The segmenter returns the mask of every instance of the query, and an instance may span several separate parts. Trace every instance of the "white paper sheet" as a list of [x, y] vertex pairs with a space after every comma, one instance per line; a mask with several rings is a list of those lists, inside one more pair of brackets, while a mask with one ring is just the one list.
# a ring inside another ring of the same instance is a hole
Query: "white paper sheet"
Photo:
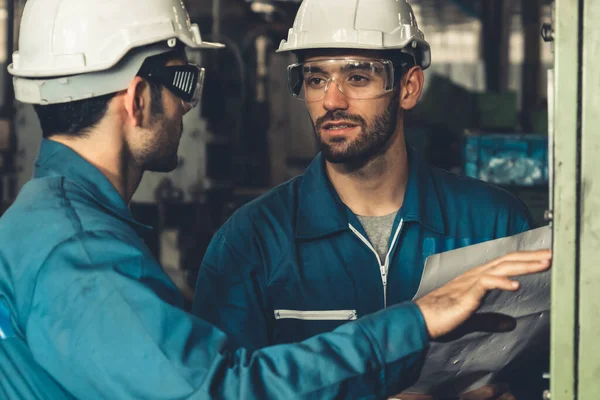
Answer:
[[[431, 343], [421, 375], [417, 383], [405, 392], [438, 394], [445, 396], [454, 396], [480, 387], [491, 382], [497, 374], [509, 363], [527, 351], [528, 347], [548, 340], [549, 332], [550, 288], [550, 270], [542, 273], [516, 278], [522, 284], [518, 292], [494, 291], [488, 294], [478, 312], [485, 313], [493, 312], [507, 315], [516, 319], [517, 325], [513, 331], [505, 333], [492, 333], [482, 332], [472, 333], [447, 343]], [[422, 278], [415, 300], [469, 270], [510, 252], [521, 250], [538, 250], [551, 248], [551, 227], [544, 227], [514, 236], [487, 242], [431, 256], [426, 261]]]

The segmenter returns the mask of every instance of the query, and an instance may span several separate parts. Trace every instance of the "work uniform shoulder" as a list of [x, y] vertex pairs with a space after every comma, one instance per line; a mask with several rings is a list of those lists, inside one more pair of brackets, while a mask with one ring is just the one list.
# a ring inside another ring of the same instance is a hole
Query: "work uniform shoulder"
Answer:
[[[85, 196], [70, 192], [66, 194], [60, 178], [45, 178], [39, 182], [32, 181], [24, 187], [13, 205], [3, 216], [0, 222], [0, 238], [4, 237], [2, 252], [10, 254], [13, 263], [31, 266], [41, 265], [47, 257], [58, 249], [67, 249], [71, 246], [81, 248], [86, 254], [89, 250], [94, 254], [115, 255], [120, 251], [131, 251], [131, 249], [143, 249], [142, 240], [128, 224], [108, 212]], [[88, 256], [90, 262], [94, 261]]]
[[81, 261], [85, 265], [94, 266], [100, 265], [117, 267], [122, 264], [125, 264], [132, 260], [141, 267], [139, 260], [153, 260], [152, 256], [142, 243], [141, 239], [133, 241], [127, 236], [118, 231], [97, 229], [91, 230], [80, 231], [72, 235], [61, 242], [56, 244], [48, 256], [48, 259], [60, 260], [66, 257], [67, 258]]
[[11, 206], [2, 217], [0, 225], [0, 234], [12, 235], [13, 239], [21, 238], [20, 243], [26, 239], [28, 247], [36, 242], [36, 248], [50, 246], [54, 243], [59, 243], [80, 230], [80, 225], [64, 192], [62, 177], [48, 177], [30, 181], [24, 186]]
[[[5, 283], [11, 286], [10, 291], [14, 293], [19, 318], [25, 318], [28, 314], [28, 304], [39, 276], [49, 264], [49, 260], [59, 260], [51, 265], [75, 265], [78, 269], [91, 265], [117, 265], [114, 261], [126, 258], [138, 257], [143, 253], [141, 239], [135, 239], [113, 225], [111, 229], [103, 229], [100, 224], [91, 224], [87, 230], [81, 223], [81, 219], [70, 203], [70, 199], [64, 195], [61, 178], [50, 177], [34, 180], [25, 185], [14, 203], [0, 219], [0, 257], [3, 261], [0, 267], [2, 277], [9, 277]], [[105, 214], [105, 218], [111, 217]]]
[[[475, 230], [479, 231], [479, 235], [486, 238], [493, 238], [516, 234], [529, 229], [533, 226], [532, 218], [525, 204], [518, 198], [503, 188], [472, 178], [458, 175], [436, 168], [431, 167], [431, 176], [446, 220], [452, 225], [470, 224], [476, 225]], [[451, 219], [460, 219], [453, 223]], [[492, 226], [493, 230], [487, 228]]]
[[430, 167], [432, 176], [437, 189], [445, 196], [441, 196], [441, 200], [447, 199], [490, 207], [496, 209], [503, 209], [522, 210], [525, 208], [522, 202], [515, 196], [504, 189], [480, 180], [465, 176], [460, 176], [438, 168]]
[[[119, 238], [121, 242], [137, 245], [142, 241], [128, 224], [108, 212], [83, 193], [71, 189], [65, 190], [64, 178], [59, 177], [49, 177], [30, 181], [24, 186], [14, 203], [0, 220], [0, 238], [5, 238], [1, 251], [10, 253], [15, 263], [27, 265], [37, 265], [60, 244], [87, 239], [92, 235]], [[104, 252], [111, 251], [119, 244], [115, 238], [110, 248], [106, 248]]]
[[273, 233], [282, 232], [289, 233], [294, 223], [295, 215], [297, 207], [297, 198], [298, 186], [302, 179], [302, 175], [270, 190], [266, 193], [242, 206], [232, 214], [218, 232], [228, 240], [234, 239], [239, 240], [241, 235], [245, 236], [258, 234], [263, 235], [269, 232]]
[[[44, 228], [39, 233], [46, 233], [54, 227], [60, 228], [61, 233], [69, 234], [74, 232], [100, 230], [129, 232], [135, 234], [126, 221], [119, 218], [107, 209], [103, 204], [88, 193], [81, 187], [70, 180], [60, 176], [53, 176], [30, 180], [22, 189], [10, 211], [26, 222], [38, 223], [44, 220]], [[64, 239], [64, 235], [54, 235], [57, 241]]]
[[[296, 177], [242, 206], [229, 218], [217, 232], [208, 249], [204, 259], [204, 263], [220, 270], [236, 263], [236, 268], [243, 266], [253, 267], [264, 264], [270, 260], [276, 260], [293, 245], [295, 220], [297, 204], [297, 187], [303, 177]], [[232, 258], [240, 262], [234, 263], [225, 258]]]

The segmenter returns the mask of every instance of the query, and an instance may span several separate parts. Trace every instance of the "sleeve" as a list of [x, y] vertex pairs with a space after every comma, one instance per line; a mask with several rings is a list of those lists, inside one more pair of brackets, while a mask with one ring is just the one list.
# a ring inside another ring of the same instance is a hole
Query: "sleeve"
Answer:
[[237, 253], [227, 244], [223, 235], [219, 231], [210, 243], [199, 270], [196, 286], [192, 311], [196, 315], [214, 325], [226, 333], [233, 344], [237, 347], [242, 347], [253, 350], [267, 346], [269, 342], [269, 327], [271, 322], [264, 308], [264, 298], [253, 266], [257, 264], [259, 260], [248, 260]]
[[328, 399], [374, 399], [400, 392], [417, 378], [428, 339], [422, 315], [415, 304], [399, 305], [300, 343], [266, 348], [255, 352], [233, 349], [225, 334], [208, 323], [164, 301], [158, 293], [164, 292], [167, 279], [153, 260], [145, 258], [134, 249], [105, 235], [90, 235], [82, 239], [61, 244], [46, 261], [38, 275], [26, 326], [28, 344], [37, 362], [55, 379], [77, 398], [96, 399], [114, 398], [125, 399]]

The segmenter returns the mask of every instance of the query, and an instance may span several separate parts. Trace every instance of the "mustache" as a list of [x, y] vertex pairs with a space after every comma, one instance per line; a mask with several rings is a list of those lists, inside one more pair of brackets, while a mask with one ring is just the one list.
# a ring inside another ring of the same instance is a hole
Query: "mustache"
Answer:
[[336, 110], [332, 112], [330, 111], [321, 117], [317, 118], [315, 125], [317, 131], [320, 131], [323, 125], [328, 122], [341, 121], [347, 121], [355, 123], [360, 126], [364, 128], [366, 125], [366, 121], [361, 116], [357, 115], [350, 114], [345, 111], [341, 110]]

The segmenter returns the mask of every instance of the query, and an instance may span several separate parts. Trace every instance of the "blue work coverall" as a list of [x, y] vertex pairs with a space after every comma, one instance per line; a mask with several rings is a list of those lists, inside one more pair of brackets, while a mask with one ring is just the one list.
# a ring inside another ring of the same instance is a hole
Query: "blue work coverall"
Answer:
[[72, 150], [56, 142], [44, 140], [36, 163], [34, 178], [24, 186], [15, 202], [0, 220], [0, 398], [6, 399], [149, 399], [379, 399], [400, 391], [416, 379], [428, 339], [422, 315], [416, 305], [409, 303], [298, 344], [278, 346], [254, 352], [236, 349], [224, 333], [203, 320], [184, 312], [182, 296], [157, 263], [139, 235], [149, 228], [134, 221], [127, 206], [115, 189], [102, 173]]
[[358, 219], [340, 199], [327, 177], [323, 158], [319, 154], [304, 173], [237, 210], [212, 239], [200, 268], [193, 310], [195, 314], [224, 330], [236, 344], [249, 349], [257, 349], [268, 345], [296, 342], [336, 328], [349, 320], [360, 318], [392, 305], [411, 300], [418, 288], [426, 258], [433, 254], [519, 233], [531, 229], [530, 216], [525, 206], [508, 192], [478, 180], [452, 174], [428, 165], [409, 149], [409, 177], [403, 204], [396, 217], [389, 243], [387, 259], [380, 259]]

